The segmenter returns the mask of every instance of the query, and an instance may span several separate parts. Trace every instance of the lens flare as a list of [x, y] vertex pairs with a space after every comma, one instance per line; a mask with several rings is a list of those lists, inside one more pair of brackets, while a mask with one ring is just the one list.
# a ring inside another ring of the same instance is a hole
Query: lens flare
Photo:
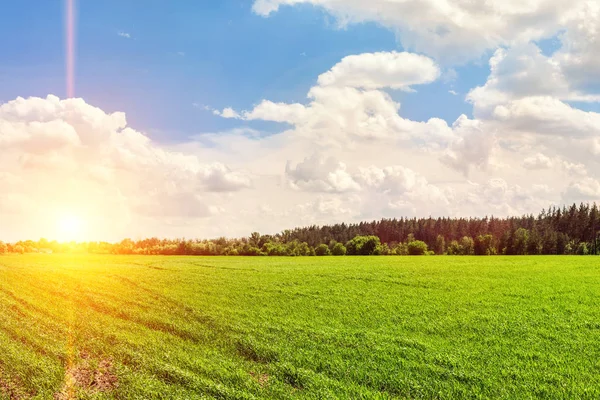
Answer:
[[67, 97], [71, 98], [75, 96], [75, 22], [75, 0], [66, 0], [66, 87]]

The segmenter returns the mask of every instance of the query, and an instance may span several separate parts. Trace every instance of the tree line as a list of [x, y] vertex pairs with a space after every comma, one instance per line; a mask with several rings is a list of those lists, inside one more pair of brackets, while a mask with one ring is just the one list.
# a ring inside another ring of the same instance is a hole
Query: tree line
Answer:
[[256, 231], [247, 237], [232, 239], [223, 237], [211, 240], [189, 239], [165, 239], [151, 238], [140, 240], [125, 239], [118, 243], [98, 242], [82, 242], [60, 243], [44, 239], [6, 243], [0, 242], [0, 253], [56, 252], [81, 252], [101, 254], [180, 255], [272, 256], [413, 255], [443, 254], [454, 255], [528, 255], [549, 254], [600, 255], [600, 216], [596, 204], [581, 203], [562, 208], [553, 206], [535, 216], [531, 214], [518, 217], [497, 218], [493, 216], [481, 218], [413, 218], [385, 219], [369, 222], [302, 227], [272, 235], [262, 235]]

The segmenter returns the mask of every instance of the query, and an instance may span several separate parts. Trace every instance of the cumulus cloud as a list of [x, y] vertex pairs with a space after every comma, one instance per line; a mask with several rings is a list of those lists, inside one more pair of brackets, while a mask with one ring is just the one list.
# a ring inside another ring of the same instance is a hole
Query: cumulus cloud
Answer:
[[374, 0], [255, 0], [253, 7], [254, 12], [265, 17], [275, 12], [282, 6], [291, 6], [303, 3], [320, 7], [336, 17], [341, 26], [352, 23], [377, 22], [396, 32], [403, 47], [425, 53], [448, 61], [460, 61], [476, 58], [486, 50], [521, 42], [526, 42], [552, 36], [562, 29], [569, 20], [576, 17], [576, 11], [586, 4], [586, 0], [575, 0], [567, 2], [562, 0], [539, 0], [491, 2], [468, 2], [459, 0], [439, 1], [406, 0], [402, 1]]
[[586, 177], [579, 180], [571, 182], [564, 193], [563, 198], [565, 202], [590, 201], [600, 202], [600, 183], [597, 179], [590, 177]]
[[567, 161], [563, 161], [562, 166], [567, 173], [571, 175], [579, 176], [583, 176], [587, 175], [587, 170], [584, 164], [580, 163], [572, 163]]
[[543, 169], [547, 169], [551, 168], [553, 164], [551, 159], [543, 154], [539, 153], [533, 156], [525, 158], [523, 162], [523, 167], [530, 170]]
[[511, 185], [501, 178], [493, 178], [481, 183], [471, 183], [471, 187], [464, 200], [466, 204], [476, 213], [490, 215], [502, 216], [519, 215], [525, 210], [532, 210], [532, 212], [536, 212], [546, 207], [554, 201], [554, 195], [546, 185], [535, 184], [528, 188], [517, 184]]
[[471, 167], [487, 168], [495, 145], [495, 137], [494, 133], [486, 129], [480, 121], [467, 119], [469, 118], [462, 114], [453, 125], [454, 139], [449, 145], [441, 157], [442, 162], [451, 167], [461, 172], [466, 176], [469, 174]]
[[[494, 143], [492, 134], [474, 134], [483, 130], [463, 115], [451, 127], [443, 120], [434, 117], [423, 123], [404, 118], [399, 114], [400, 106], [383, 88], [403, 88], [407, 91], [412, 84], [429, 82], [439, 77], [439, 69], [429, 58], [407, 53], [372, 53], [346, 58], [320, 77], [317, 84], [308, 91], [309, 104], [292, 103], [275, 103], [269, 100], [263, 100], [250, 111], [232, 112], [246, 120], [263, 120], [292, 124], [294, 135], [309, 138], [319, 147], [336, 146], [352, 146], [359, 142], [376, 142], [387, 141], [391, 143], [410, 141], [424, 148], [439, 151], [449, 149], [444, 157], [451, 164], [461, 171], [466, 171], [470, 165], [485, 166]], [[386, 66], [388, 60], [395, 61]]]
[[392, 208], [400, 202], [409, 203], [415, 206], [424, 203], [443, 205], [448, 204], [448, 200], [444, 191], [428, 182], [426, 178], [413, 170], [404, 166], [396, 165], [381, 167], [371, 165], [367, 167], [359, 166], [351, 171], [347, 169], [346, 165], [332, 157], [326, 158], [316, 155], [306, 159], [295, 167], [287, 166], [286, 173], [294, 189], [331, 193], [362, 192], [378, 196], [379, 200], [389, 204]]
[[222, 111], [216, 110], [212, 110], [214, 115], [220, 116], [224, 118], [233, 119], [240, 119], [241, 117], [239, 114], [230, 107], [225, 107]]
[[485, 84], [470, 91], [467, 98], [474, 105], [475, 113], [478, 117], [484, 118], [497, 117], [505, 117], [507, 105], [516, 102], [527, 102], [529, 98], [550, 99], [558, 104], [562, 101], [577, 101], [594, 102], [600, 100], [600, 96], [582, 92], [564, 74], [560, 64], [554, 59], [543, 55], [540, 49], [532, 43], [518, 45], [508, 49], [498, 49], [489, 61], [491, 72]]
[[501, 121], [504, 127], [525, 132], [532, 132], [542, 135], [554, 135], [572, 137], [597, 137], [600, 133], [600, 113], [583, 111], [552, 97], [528, 97], [511, 101], [505, 104], [496, 106], [491, 117], [496, 120]]
[[587, 1], [579, 8], [573, 10], [565, 25], [564, 30], [560, 36], [562, 47], [553, 57], [560, 66], [563, 72], [574, 85], [583, 90], [591, 83], [600, 83], [600, 4], [595, 1]]
[[203, 163], [197, 156], [168, 150], [141, 133], [127, 126], [125, 115], [121, 113], [108, 114], [80, 99], [61, 100], [53, 95], [46, 98], [20, 98], [0, 105], [0, 157], [3, 161], [4, 181], [0, 214], [15, 212], [11, 205], [17, 197], [24, 204], [31, 204], [31, 209], [24, 208], [25, 216], [33, 210], [50, 215], [60, 209], [68, 210], [71, 204], [85, 208], [87, 214], [110, 215], [113, 221], [147, 216], [156, 217], [163, 216], [187, 218], [211, 215], [213, 197], [220, 193], [238, 191], [252, 186], [251, 178], [246, 172], [233, 170], [220, 162]]
[[286, 166], [286, 174], [290, 181], [292, 187], [311, 191], [336, 192], [340, 193], [350, 191], [359, 190], [360, 186], [355, 181], [346, 169], [346, 165], [338, 161], [331, 157], [325, 158], [317, 154], [305, 159], [293, 168], [289, 162]]
[[[309, 90], [307, 103], [278, 103], [265, 99], [248, 111], [235, 112], [245, 121], [262, 120], [287, 123], [282, 133], [251, 142], [244, 139], [236, 158], [250, 159], [243, 154], [258, 154], [262, 170], [276, 164], [285, 165], [282, 187], [291, 188], [297, 197], [311, 198], [316, 192], [331, 199], [357, 198], [353, 214], [342, 214], [351, 220], [403, 215], [484, 215], [492, 213], [505, 215], [536, 211], [561, 200], [568, 186], [568, 177], [586, 177], [588, 171], [599, 167], [594, 155], [600, 146], [597, 113], [581, 110], [566, 102], [582, 94], [569, 81], [556, 61], [542, 54], [536, 45], [520, 45], [493, 53], [491, 61], [491, 73], [485, 85], [471, 92], [469, 98], [474, 108], [473, 117], [460, 116], [450, 125], [438, 117], [418, 122], [403, 117], [401, 104], [385, 90], [394, 86], [405, 90], [428, 79], [409, 79], [397, 68], [381, 74], [377, 61], [398, 55], [393, 53], [364, 55], [344, 59], [320, 76], [316, 85]], [[228, 138], [221, 141], [222, 148], [230, 148], [238, 139]], [[306, 214], [301, 221], [310, 221]], [[551, 82], [550, 89], [543, 82]], [[272, 215], [283, 215], [283, 210]]]
[[344, 58], [327, 72], [319, 76], [318, 81], [320, 86], [327, 86], [350, 87], [368, 89], [375, 89], [388, 88], [406, 90], [411, 90], [410, 86], [430, 83], [438, 79], [440, 71], [434, 61], [424, 56], [405, 52], [400, 53], [394, 52], [380, 52], [348, 56]]
[[398, 165], [381, 168], [374, 166], [364, 168], [360, 168], [356, 178], [360, 182], [369, 190], [375, 190], [394, 195], [414, 194], [417, 192], [421, 194], [425, 192], [438, 192], [437, 188], [429, 184], [425, 178], [411, 169]]

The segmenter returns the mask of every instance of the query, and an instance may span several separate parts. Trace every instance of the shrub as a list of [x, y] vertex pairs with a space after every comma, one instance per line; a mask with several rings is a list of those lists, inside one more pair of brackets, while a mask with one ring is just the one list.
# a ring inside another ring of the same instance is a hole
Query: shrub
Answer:
[[341, 243], [337, 243], [333, 246], [332, 253], [335, 256], [342, 256], [346, 255], [347, 250], [345, 246]]
[[577, 254], [580, 255], [588, 255], [589, 253], [588, 244], [585, 242], [580, 242], [577, 248]]
[[375, 236], [356, 236], [346, 244], [347, 254], [352, 255], [376, 255], [381, 254], [381, 243], [379, 237]]
[[325, 244], [320, 244], [315, 250], [315, 255], [318, 256], [327, 256], [331, 254], [331, 253], [328, 246]]
[[427, 254], [428, 250], [428, 247], [426, 243], [422, 241], [418, 240], [413, 240], [407, 244], [408, 254], [411, 255], [423, 255]]
[[454, 241], [451, 241], [447, 248], [447, 254], [450, 255], [460, 255], [462, 254], [462, 250], [460, 245], [457, 240], [452, 240]]
[[399, 255], [401, 256], [408, 255], [408, 251], [407, 244], [405, 243], [400, 243], [393, 249], [392, 254]]

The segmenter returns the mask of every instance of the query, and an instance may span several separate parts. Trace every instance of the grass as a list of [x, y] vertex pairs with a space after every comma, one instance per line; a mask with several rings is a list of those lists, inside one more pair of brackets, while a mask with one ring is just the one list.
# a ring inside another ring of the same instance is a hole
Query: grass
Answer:
[[460, 398], [600, 398], [600, 259], [593, 257], [329, 257], [279, 258], [26, 255], [0, 257], [0, 399], [58, 399], [77, 398], [160, 399], [358, 398], [366, 399], [417, 398], [455, 399]]

